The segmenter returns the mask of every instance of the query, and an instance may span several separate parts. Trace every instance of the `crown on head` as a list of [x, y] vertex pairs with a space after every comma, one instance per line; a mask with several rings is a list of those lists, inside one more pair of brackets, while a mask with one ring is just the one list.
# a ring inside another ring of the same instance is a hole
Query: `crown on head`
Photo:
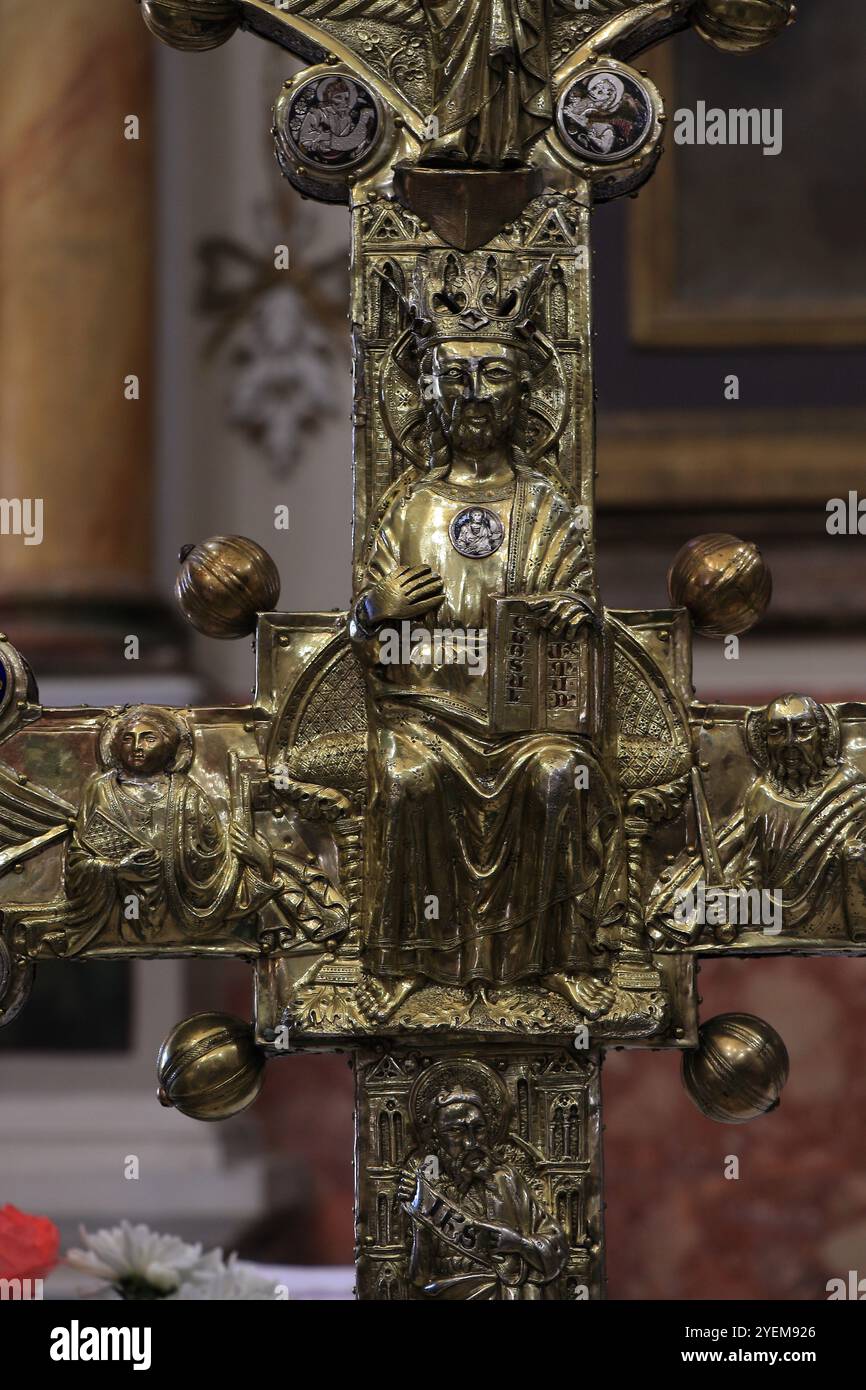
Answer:
[[513, 343], [528, 350], [533, 346], [538, 329], [536, 320], [543, 285], [550, 265], [537, 265], [528, 274], [505, 279], [499, 261], [491, 254], [482, 262], [475, 262], [448, 251], [435, 267], [423, 263], [417, 267], [410, 292], [405, 301], [413, 337], [419, 351], [445, 340], [488, 338]]

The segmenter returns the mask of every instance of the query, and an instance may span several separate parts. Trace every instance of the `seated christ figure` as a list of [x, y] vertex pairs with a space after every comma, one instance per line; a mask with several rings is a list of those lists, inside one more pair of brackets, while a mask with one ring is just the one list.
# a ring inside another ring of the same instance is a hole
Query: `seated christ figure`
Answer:
[[[605, 773], [588, 740], [558, 732], [498, 733], [488, 716], [490, 671], [482, 661], [465, 660], [473, 634], [487, 633], [489, 597], [519, 595], [528, 602], [531, 618], [553, 639], [572, 640], [584, 627], [598, 627], [591, 568], [579, 512], [563, 485], [527, 464], [522, 453], [532, 380], [554, 349], [531, 322], [542, 274], [537, 271], [503, 294], [497, 266], [489, 259], [475, 277], [449, 253], [434, 282], [412, 298], [410, 326], [394, 349], [395, 359], [417, 376], [427, 419], [427, 472], [411, 469], [394, 483], [372, 532], [363, 577], [353, 603], [350, 632], [366, 667], [370, 718], [370, 794], [365, 855], [364, 950], [372, 1012], [382, 1019], [425, 982], [474, 990], [536, 981], [560, 993], [582, 1014], [595, 1018], [613, 1001], [598, 934], [617, 920], [622, 901], [622, 827]], [[427, 641], [401, 647], [384, 639], [400, 629], [429, 633]], [[467, 641], [436, 642], [443, 630]]]

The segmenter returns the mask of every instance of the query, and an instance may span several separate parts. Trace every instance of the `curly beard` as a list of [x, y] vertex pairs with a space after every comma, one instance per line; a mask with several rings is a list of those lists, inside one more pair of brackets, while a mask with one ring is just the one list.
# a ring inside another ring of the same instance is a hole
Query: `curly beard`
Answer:
[[458, 398], [453, 403], [450, 413], [445, 402], [438, 403], [437, 409], [442, 430], [450, 446], [468, 454], [485, 454], [514, 435], [516, 419], [516, 408], [491, 401], [465, 401]]
[[443, 1154], [441, 1158], [443, 1168], [447, 1176], [460, 1192], [465, 1192], [475, 1183], [480, 1182], [485, 1183], [493, 1171], [493, 1157], [488, 1149], [476, 1149], [473, 1154], [474, 1162], [467, 1161], [467, 1155], [455, 1160]]
[[832, 767], [828, 768], [826, 753], [822, 743], [816, 749], [802, 752], [796, 757], [789, 760], [783, 755], [768, 753], [768, 762], [771, 779], [778, 789], [793, 795], [800, 795], [813, 788], [820, 782], [824, 781]]

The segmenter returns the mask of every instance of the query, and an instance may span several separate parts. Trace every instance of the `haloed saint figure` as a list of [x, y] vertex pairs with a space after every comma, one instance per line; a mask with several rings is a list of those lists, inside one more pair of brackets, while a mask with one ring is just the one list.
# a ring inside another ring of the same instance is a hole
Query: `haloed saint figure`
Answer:
[[141, 705], [128, 708], [105, 721], [100, 736], [100, 756], [104, 769], [88, 779], [64, 859], [63, 878], [66, 901], [23, 913], [30, 932], [51, 930], [56, 955], [73, 955], [89, 948], [111, 947], [119, 941], [142, 944], [169, 939], [205, 940], [228, 922], [250, 923], [249, 931], [265, 947], [277, 945], [299, 933], [312, 937], [339, 935], [347, 926], [346, 903], [318, 866], [283, 850], [276, 852], [234, 816], [225, 825], [218, 807], [189, 771], [194, 755], [192, 733], [181, 715], [169, 709]]
[[429, 982], [462, 988], [543, 980], [589, 1017], [607, 1010], [613, 994], [603, 977], [599, 930], [616, 919], [622, 895], [621, 826], [606, 777], [587, 740], [548, 731], [505, 736], [491, 727], [487, 668], [458, 660], [383, 662], [383, 636], [405, 621], [442, 631], [487, 630], [490, 595], [527, 597], [534, 621], [553, 638], [568, 639], [598, 622], [590, 563], [577, 509], [562, 484], [526, 463], [524, 448], [531, 383], [546, 360], [544, 343], [532, 326], [530, 314], [538, 280], [506, 295], [471, 298], [443, 287], [428, 309], [420, 304], [402, 345], [415, 365], [427, 414], [428, 471], [409, 470], [393, 487], [371, 538], [365, 570], [353, 607], [351, 633], [367, 668], [371, 718], [371, 787], [367, 835], [364, 950], [376, 1012], [384, 1018], [417, 986]]
[[746, 741], [761, 770], [744, 803], [744, 844], [729, 874], [731, 882], [742, 887], [772, 889], [781, 895], [783, 932], [866, 939], [866, 777], [856, 762], [842, 751], [838, 718], [832, 709], [803, 694], [786, 694], [747, 718]]
[[377, 124], [376, 112], [363, 88], [346, 77], [335, 76], [314, 79], [300, 85], [292, 104], [289, 127], [292, 139], [301, 156], [309, 159], [315, 164], [345, 167], [358, 162], [369, 149]]
[[564, 1231], [541, 1203], [524, 1176], [502, 1156], [498, 1139], [502, 1132], [501, 1116], [490, 1103], [496, 1080], [476, 1088], [470, 1083], [483, 1077], [482, 1065], [465, 1063], [468, 1084], [458, 1077], [426, 1097], [423, 1119], [424, 1164], [406, 1168], [396, 1193], [411, 1221], [412, 1245], [408, 1270], [411, 1282], [425, 1297], [448, 1301], [456, 1299], [531, 1301], [560, 1297], [557, 1282], [567, 1264], [569, 1251]]

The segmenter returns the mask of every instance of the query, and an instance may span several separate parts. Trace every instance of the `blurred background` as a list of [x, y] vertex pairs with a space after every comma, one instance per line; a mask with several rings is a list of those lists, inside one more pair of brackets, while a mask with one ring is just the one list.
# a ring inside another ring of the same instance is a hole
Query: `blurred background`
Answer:
[[[174, 55], [148, 36], [132, 0], [53, 0], [49, 40], [43, 9], [26, 0], [0, 0], [0, 495], [44, 498], [43, 544], [0, 536], [0, 625], [36, 668], [44, 704], [245, 700], [254, 672], [249, 642], [210, 642], [181, 625], [171, 595], [181, 545], [231, 531], [257, 539], [278, 561], [287, 610], [343, 608], [348, 600], [351, 511], [347, 211], [303, 201], [281, 184], [270, 146], [270, 107], [294, 61], [246, 34], [210, 54]], [[646, 59], [668, 105], [781, 109], [784, 147], [776, 157], [752, 147], [669, 146], [657, 175], [638, 197], [598, 208], [594, 225], [600, 578], [609, 607], [666, 605], [665, 570], [683, 541], [703, 531], [729, 531], [759, 542], [775, 577], [773, 608], [731, 661], [720, 644], [696, 639], [695, 683], [700, 699], [756, 704], [792, 688], [825, 700], [865, 697], [866, 537], [827, 535], [827, 503], [866, 481], [866, 189], [862, 153], [866, 40], [859, 0], [835, 0], [831, 32], [824, 5], [804, 3], [798, 24], [764, 53], [724, 59], [687, 33]], [[177, 1019], [205, 1007], [251, 1016], [251, 971], [240, 964], [157, 962], [41, 968], [29, 1010], [0, 1036], [0, 1199], [54, 1218], [68, 1244], [78, 1229], [129, 1217], [279, 1264], [349, 1265], [352, 1257], [352, 1080], [345, 1056], [296, 1057], [271, 1065], [263, 1095], [249, 1112], [221, 1126], [197, 1125], [155, 1104], [155, 1050]], [[678, 1058], [663, 1053], [616, 1051], [604, 1063], [609, 1295], [621, 1298], [824, 1298], [826, 1280], [866, 1266], [866, 1072], [858, 1049], [866, 1028], [866, 960], [708, 961], [700, 974], [703, 1018], [728, 1009], [759, 1013], [784, 1035], [792, 1075], [779, 1111], [742, 1129], [703, 1119], [680, 1087]], [[289, 247], [290, 269], [274, 270], [275, 246]], [[740, 1158], [739, 1180], [724, 1178], [727, 1155]], [[288, 506], [289, 530], [274, 529], [275, 508]], [[139, 1156], [139, 1178], [124, 1178], [126, 1156]], [[124, 657], [127, 635], [139, 636], [139, 658]]]

